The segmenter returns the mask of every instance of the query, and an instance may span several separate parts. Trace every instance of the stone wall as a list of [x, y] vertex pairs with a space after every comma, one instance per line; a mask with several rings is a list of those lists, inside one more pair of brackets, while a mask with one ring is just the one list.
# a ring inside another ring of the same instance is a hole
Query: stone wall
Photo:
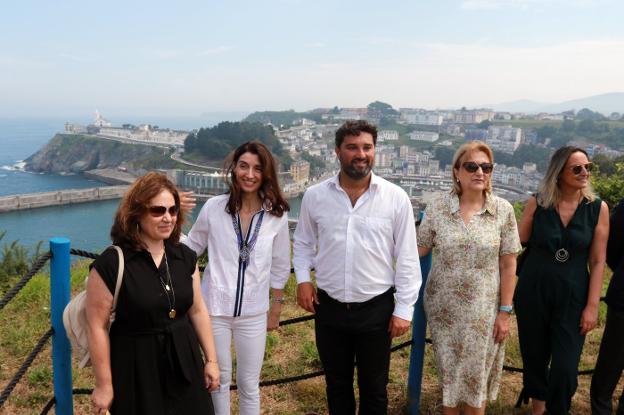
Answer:
[[119, 186], [112, 186], [84, 189], [75, 189], [27, 194], [6, 196], [0, 197], [0, 212], [35, 208], [68, 204], [80, 203], [121, 198], [129, 186], [125, 185]]

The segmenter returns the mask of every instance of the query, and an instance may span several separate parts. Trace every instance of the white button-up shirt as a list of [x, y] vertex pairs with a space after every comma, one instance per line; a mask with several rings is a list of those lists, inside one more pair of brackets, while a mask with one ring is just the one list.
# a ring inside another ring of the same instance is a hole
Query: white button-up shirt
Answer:
[[[203, 295], [210, 315], [230, 316], [239, 315], [255, 315], [269, 311], [269, 288], [283, 289], [290, 275], [290, 244], [288, 228], [288, 216], [286, 211], [280, 218], [265, 211], [255, 246], [250, 255], [248, 264], [243, 270], [239, 265], [239, 253], [238, 240], [232, 222], [232, 216], [225, 211], [229, 193], [211, 198], [203, 206], [196, 221], [184, 242], [200, 256], [207, 248], [209, 261], [206, 267], [201, 285]], [[259, 216], [258, 212], [253, 218], [249, 231], [253, 234]]]
[[294, 266], [298, 283], [310, 281], [310, 270], [314, 267], [318, 287], [340, 302], [363, 302], [383, 293], [392, 287], [396, 287], [394, 316], [411, 321], [422, 280], [417, 245], [414, 217], [411, 202], [404, 190], [373, 173], [369, 188], [353, 206], [347, 194], [341, 187], [337, 175], [309, 188], [303, 198], [298, 224], [294, 236]]

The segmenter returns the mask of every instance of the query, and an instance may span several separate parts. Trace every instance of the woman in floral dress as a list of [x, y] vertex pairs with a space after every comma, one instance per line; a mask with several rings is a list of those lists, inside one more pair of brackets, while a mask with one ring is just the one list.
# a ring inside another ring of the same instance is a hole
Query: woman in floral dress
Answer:
[[474, 141], [461, 146], [454, 155], [452, 172], [453, 188], [449, 194], [443, 194], [428, 204], [425, 217], [418, 232], [419, 255], [423, 256], [435, 249], [434, 262], [425, 288], [424, 303], [433, 342], [438, 374], [442, 389], [444, 414], [460, 414], [460, 404], [464, 403], [464, 414], [484, 414], [487, 400], [496, 400], [504, 357], [504, 341], [508, 334], [515, 280], [516, 254], [521, 250], [513, 207], [505, 200], [491, 194], [491, 176], [493, 168], [493, 153], [484, 142]]

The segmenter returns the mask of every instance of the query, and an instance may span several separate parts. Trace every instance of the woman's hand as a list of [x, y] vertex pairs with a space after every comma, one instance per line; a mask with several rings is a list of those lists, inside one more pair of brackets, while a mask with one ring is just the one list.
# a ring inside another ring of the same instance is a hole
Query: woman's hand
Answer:
[[271, 331], [275, 330], [279, 328], [279, 324], [281, 311], [281, 303], [273, 301], [271, 305], [270, 309], [268, 313], [267, 330]]
[[196, 198], [193, 191], [186, 191], [184, 192], [179, 192], [180, 202], [180, 209], [183, 214], [191, 214], [196, 205]]
[[509, 331], [510, 317], [510, 313], [500, 311], [497, 316], [494, 325], [493, 336], [496, 343], [503, 343], [508, 335]]
[[206, 388], [211, 392], [217, 389], [220, 385], [220, 372], [219, 367], [217, 362], [210, 362], [206, 361], [204, 368], [204, 374], [205, 378]]
[[579, 326], [581, 335], [585, 335], [595, 328], [597, 324], [598, 316], [598, 306], [591, 305], [587, 305], [584, 309], [582, 313], [580, 322]]
[[94, 408], [94, 413], [100, 415], [104, 415], [111, 407], [114, 395], [112, 384], [111, 386], [110, 384], [105, 386], [98, 386], [96, 385], [91, 395], [91, 400], [93, 404]]

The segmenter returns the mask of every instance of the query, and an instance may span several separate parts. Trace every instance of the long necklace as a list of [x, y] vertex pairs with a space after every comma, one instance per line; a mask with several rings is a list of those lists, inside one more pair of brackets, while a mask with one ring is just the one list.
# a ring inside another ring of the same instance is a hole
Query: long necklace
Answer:
[[563, 226], [560, 214], [558, 204], [555, 208], [555, 210], [562, 228], [561, 248], [558, 249], [555, 253], [555, 258], [558, 262], [562, 263], [567, 262], [570, 257], [570, 254], [568, 250], [568, 242], [569, 232], [568, 228], [573, 220], [579, 205], [582, 201], [582, 197], [581, 197], [573, 214], [569, 221], [567, 226]]
[[255, 245], [262, 222], [265, 211], [262, 210], [254, 228], [254, 230], [250, 238], [250, 231], [248, 229], [247, 238], [243, 238], [240, 221], [240, 214], [232, 215], [232, 221], [234, 230], [236, 234], [239, 248], [239, 261], [247, 265], [249, 261], [250, 255]]
[[[169, 310], [168, 315], [170, 319], [174, 319], [176, 317], [175, 302], [176, 304], [175, 293], [173, 283], [170, 272], [167, 259], [166, 252], [164, 252], [164, 256], [166, 275], [167, 279], [163, 280], [161, 275], [162, 274], [158, 273], [159, 280], [164, 291], [169, 305]], [[169, 297], [171, 292], [171, 298]]]

